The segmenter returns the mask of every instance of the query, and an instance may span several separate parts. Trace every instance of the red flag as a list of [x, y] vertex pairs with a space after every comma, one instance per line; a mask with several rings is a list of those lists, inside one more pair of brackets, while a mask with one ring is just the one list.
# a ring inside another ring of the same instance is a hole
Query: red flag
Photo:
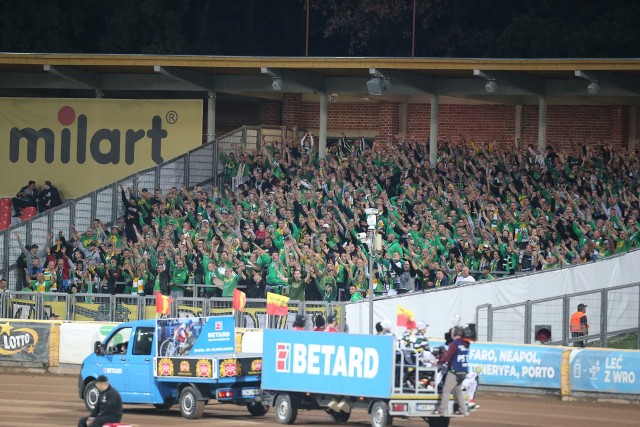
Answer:
[[246, 303], [246, 294], [238, 289], [234, 289], [233, 294], [233, 308], [234, 310], [243, 311], [244, 308]]
[[399, 305], [397, 307], [397, 326], [402, 326], [409, 327], [413, 321], [414, 325], [411, 327], [415, 327], [414, 312]]
[[284, 296], [276, 294], [269, 292], [267, 295], [267, 300], [266, 311], [268, 315], [273, 315], [286, 316], [288, 313], [288, 305], [289, 297]]
[[156, 294], [156, 313], [159, 314], [170, 315], [171, 305], [172, 299], [168, 296], [162, 295], [159, 291]]

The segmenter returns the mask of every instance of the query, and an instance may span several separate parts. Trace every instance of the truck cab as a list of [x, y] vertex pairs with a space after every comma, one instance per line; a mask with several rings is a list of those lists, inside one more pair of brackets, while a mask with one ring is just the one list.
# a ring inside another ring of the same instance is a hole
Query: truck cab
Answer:
[[[94, 351], [83, 362], [79, 378], [79, 395], [89, 411], [95, 407], [99, 394], [95, 382], [98, 375], [106, 375], [111, 385], [120, 393], [124, 404], [152, 404], [159, 409], [168, 409], [179, 402], [182, 415], [186, 418], [199, 418], [209, 400], [213, 399], [222, 402], [246, 405], [252, 415], [264, 415], [269, 409], [261, 404], [260, 385], [260, 373], [256, 370], [240, 369], [240, 365], [261, 368], [261, 355], [241, 354], [242, 353], [182, 355], [162, 355], [158, 353], [158, 336], [164, 334], [166, 326], [161, 327], [152, 319], [119, 324], [103, 341], [94, 343]], [[236, 331], [232, 328], [232, 339]]]

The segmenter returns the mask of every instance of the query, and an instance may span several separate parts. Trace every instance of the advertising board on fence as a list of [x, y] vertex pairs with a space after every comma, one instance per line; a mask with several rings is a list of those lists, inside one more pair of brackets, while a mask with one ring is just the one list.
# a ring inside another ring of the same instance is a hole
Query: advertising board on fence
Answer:
[[[491, 385], [548, 388], [560, 388], [562, 355], [565, 348], [537, 345], [514, 345], [479, 342], [475, 342], [470, 345], [469, 358], [469, 370], [480, 370], [480, 376], [482, 383]], [[429, 340], [432, 347], [445, 344], [442, 340]]]
[[235, 349], [235, 320], [233, 316], [221, 316], [217, 317], [171, 318], [158, 319], [156, 327], [158, 341], [157, 356], [164, 357], [199, 356], [228, 353], [233, 353]]
[[394, 363], [393, 338], [389, 336], [377, 336], [266, 329], [264, 333], [262, 387], [267, 390], [280, 390], [362, 396], [386, 398], [391, 395], [392, 367]]
[[15, 362], [31, 362], [48, 363], [49, 359], [49, 344], [51, 324], [45, 323], [7, 321], [0, 322], [0, 362], [8, 361]]
[[572, 350], [570, 366], [571, 387], [573, 391], [602, 392], [628, 394], [640, 394], [640, 352], [636, 351], [611, 350], [607, 349], [596, 350], [588, 349]]

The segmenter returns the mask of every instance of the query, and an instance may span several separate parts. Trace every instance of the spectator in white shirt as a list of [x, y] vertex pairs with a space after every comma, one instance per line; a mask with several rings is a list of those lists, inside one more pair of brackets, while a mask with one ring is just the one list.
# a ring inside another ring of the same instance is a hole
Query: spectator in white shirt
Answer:
[[473, 276], [470, 275], [469, 268], [465, 265], [462, 269], [461, 274], [462, 275], [458, 276], [455, 282], [455, 285], [459, 285], [465, 283], [469, 283], [474, 282], [476, 281]]

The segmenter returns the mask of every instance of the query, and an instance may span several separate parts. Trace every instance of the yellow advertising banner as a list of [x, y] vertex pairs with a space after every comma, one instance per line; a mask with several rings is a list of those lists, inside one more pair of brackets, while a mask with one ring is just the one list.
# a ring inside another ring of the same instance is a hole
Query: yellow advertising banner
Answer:
[[0, 104], [0, 195], [12, 196], [31, 179], [40, 187], [45, 180], [49, 180], [68, 198], [78, 197], [136, 172], [165, 162], [201, 145], [202, 137], [203, 105], [201, 100], [142, 100], [1, 98]]

